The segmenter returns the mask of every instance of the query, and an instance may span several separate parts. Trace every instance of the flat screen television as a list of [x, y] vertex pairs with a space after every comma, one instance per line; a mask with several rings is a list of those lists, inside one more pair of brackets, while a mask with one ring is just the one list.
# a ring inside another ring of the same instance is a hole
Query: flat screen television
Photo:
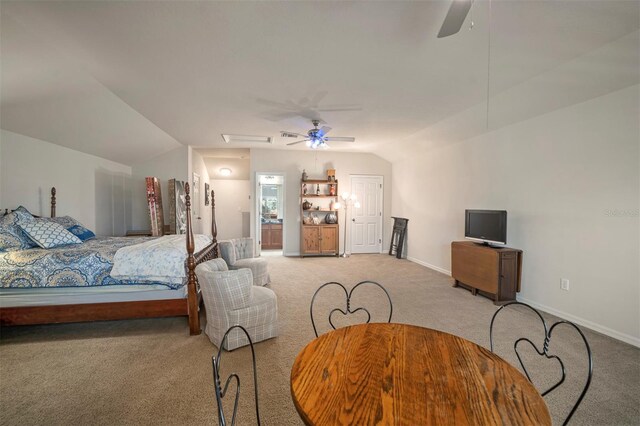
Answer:
[[465, 212], [465, 238], [486, 244], [497, 244], [506, 245], [507, 239], [507, 211], [501, 210], [471, 210], [467, 209]]

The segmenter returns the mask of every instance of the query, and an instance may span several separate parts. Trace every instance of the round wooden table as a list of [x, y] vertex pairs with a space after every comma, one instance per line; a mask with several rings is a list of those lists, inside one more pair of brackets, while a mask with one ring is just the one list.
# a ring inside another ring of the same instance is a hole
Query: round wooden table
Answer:
[[484, 348], [460, 337], [434, 330], [405, 324], [372, 323], [347, 327], [329, 332], [313, 340], [298, 355], [291, 370], [291, 391], [296, 410], [307, 425], [405, 425], [522, 424], [551, 425], [550, 415], [544, 400], [525, 376], [503, 359]]

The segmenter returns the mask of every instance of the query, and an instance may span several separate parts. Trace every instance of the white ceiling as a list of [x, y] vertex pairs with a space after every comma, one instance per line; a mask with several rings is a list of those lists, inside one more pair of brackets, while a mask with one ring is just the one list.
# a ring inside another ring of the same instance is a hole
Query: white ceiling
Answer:
[[[315, 2], [98, 2], [2, 2], [0, 124], [2, 128], [128, 164], [182, 144], [208, 148], [228, 147], [219, 135], [223, 133], [275, 136], [275, 143], [260, 148], [283, 148], [294, 139], [279, 138], [279, 130], [306, 132], [313, 117], [321, 119], [334, 129], [330, 136], [356, 136], [356, 143], [332, 143], [332, 149], [375, 152], [390, 159], [402, 154], [399, 145], [420, 143], [427, 147], [458, 140], [638, 83], [640, 1], [493, 1], [489, 26], [489, 2], [476, 0], [473, 12], [475, 27], [443, 40], [435, 38], [450, 1]], [[487, 68], [490, 72], [489, 122], [487, 126]], [[488, 66], [489, 27], [491, 36], [491, 60]]]

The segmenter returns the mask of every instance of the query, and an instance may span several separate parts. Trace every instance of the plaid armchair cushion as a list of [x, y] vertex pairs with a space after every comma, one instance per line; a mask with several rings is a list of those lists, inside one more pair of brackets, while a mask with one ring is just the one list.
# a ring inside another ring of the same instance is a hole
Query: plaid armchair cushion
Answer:
[[250, 269], [242, 269], [235, 271], [220, 271], [204, 272], [205, 283], [199, 281], [206, 302], [212, 296], [224, 311], [231, 311], [244, 308], [248, 306], [252, 299], [252, 292], [253, 278]]
[[241, 238], [232, 240], [235, 250], [236, 260], [252, 258], [255, 257], [253, 238]]

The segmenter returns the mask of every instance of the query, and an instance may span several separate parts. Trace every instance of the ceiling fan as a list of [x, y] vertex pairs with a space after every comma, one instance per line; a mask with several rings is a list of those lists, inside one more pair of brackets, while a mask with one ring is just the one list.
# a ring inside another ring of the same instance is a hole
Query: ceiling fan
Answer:
[[453, 0], [441, 27], [437, 37], [441, 38], [453, 35], [459, 32], [472, 6], [474, 0]]
[[321, 148], [326, 149], [330, 147], [327, 143], [335, 141], [340, 142], [355, 142], [355, 137], [327, 137], [326, 134], [332, 129], [326, 125], [319, 129], [320, 120], [314, 119], [312, 122], [314, 128], [308, 131], [306, 135], [294, 132], [281, 131], [281, 137], [301, 137], [305, 139], [287, 144], [288, 146], [306, 142], [307, 146], [313, 149]]

